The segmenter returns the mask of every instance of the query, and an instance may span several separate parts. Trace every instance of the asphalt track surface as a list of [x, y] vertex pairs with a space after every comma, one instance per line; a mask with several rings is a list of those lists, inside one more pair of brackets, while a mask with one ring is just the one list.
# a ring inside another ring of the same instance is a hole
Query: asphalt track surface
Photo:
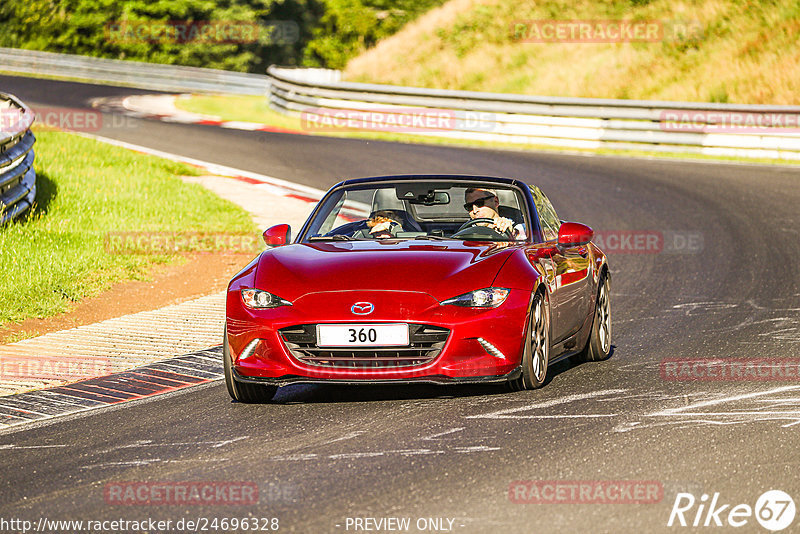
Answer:
[[[664, 231], [666, 237], [700, 235], [701, 249], [611, 255], [614, 354], [607, 362], [551, 366], [547, 385], [540, 390], [510, 393], [491, 387], [369, 387], [295, 386], [282, 389], [273, 404], [247, 405], [231, 402], [222, 382], [0, 434], [0, 518], [92, 520], [157, 518], [167, 520], [233, 517], [279, 518], [280, 530], [298, 532], [354, 532], [353, 518], [410, 518], [413, 533], [419, 518], [450, 518], [454, 532], [637, 532], [734, 530], [726, 521], [733, 504], [755, 505], [762, 492], [777, 488], [800, 500], [800, 382], [796, 377], [783, 380], [695, 381], [666, 380], [659, 371], [668, 358], [800, 358], [800, 169], [454, 148], [239, 131], [129, 119], [125, 126], [103, 129], [101, 135], [326, 189], [342, 177], [395, 173], [436, 172], [507, 175], [538, 184], [549, 195], [562, 219], [582, 221], [602, 231]], [[121, 481], [246, 481], [259, 486], [259, 504], [126, 506], [106, 503], [103, 495], [107, 484]], [[518, 481], [657, 481], [665, 494], [657, 504], [564, 503], [554, 504], [515, 503], [508, 497], [511, 484]], [[129, 89], [0, 76], [0, 87], [31, 104], [83, 107], [89, 97], [142, 92]], [[698, 501], [684, 516], [691, 526], [702, 494], [719, 493], [718, 505], [730, 504], [719, 516], [724, 528], [666, 527], [677, 492], [691, 493]], [[738, 532], [765, 532], [752, 515]], [[799, 516], [785, 532], [800, 530]]]

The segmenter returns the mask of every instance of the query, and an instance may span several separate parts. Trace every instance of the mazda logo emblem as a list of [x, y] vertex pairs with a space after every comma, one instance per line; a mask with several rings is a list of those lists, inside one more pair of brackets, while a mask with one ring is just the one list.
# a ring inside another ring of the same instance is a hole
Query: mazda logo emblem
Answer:
[[351, 308], [351, 313], [359, 315], [368, 315], [374, 311], [374, 304], [367, 302], [356, 302]]

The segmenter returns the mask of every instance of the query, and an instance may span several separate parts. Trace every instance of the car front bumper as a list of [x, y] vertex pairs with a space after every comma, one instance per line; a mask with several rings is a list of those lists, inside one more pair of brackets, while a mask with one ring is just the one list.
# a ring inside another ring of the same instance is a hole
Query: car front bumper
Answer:
[[[443, 306], [437, 302], [405, 307], [402, 302], [395, 301], [393, 306], [380, 306], [390, 311], [367, 319], [320, 311], [313, 313], [290, 306], [264, 310], [251, 310], [243, 306], [237, 291], [228, 294], [227, 319], [228, 348], [237, 380], [282, 385], [293, 383], [468, 383], [501, 382], [509, 379], [520, 367], [530, 300], [530, 292], [512, 289], [505, 302], [497, 308], [483, 309]], [[322, 324], [373, 324], [395, 323], [422, 324], [450, 330], [446, 342], [433, 359], [420, 365], [397, 367], [348, 367], [310, 364], [298, 358], [297, 353], [288, 347], [280, 331], [297, 325]], [[363, 296], [348, 297], [348, 301], [367, 299]]]

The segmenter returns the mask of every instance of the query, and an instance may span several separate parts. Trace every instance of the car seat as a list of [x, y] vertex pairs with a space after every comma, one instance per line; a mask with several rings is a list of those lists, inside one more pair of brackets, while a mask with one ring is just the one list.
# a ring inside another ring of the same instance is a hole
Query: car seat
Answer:
[[410, 216], [406, 208], [405, 202], [397, 198], [394, 188], [377, 189], [373, 195], [371, 215], [378, 211], [389, 210], [395, 212], [402, 224], [403, 231], [421, 232], [423, 230], [419, 224]]

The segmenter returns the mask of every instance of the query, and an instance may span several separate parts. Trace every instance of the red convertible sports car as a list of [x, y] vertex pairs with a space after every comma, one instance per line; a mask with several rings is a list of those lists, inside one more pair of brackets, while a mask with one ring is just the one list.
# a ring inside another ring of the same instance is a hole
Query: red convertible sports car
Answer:
[[274, 226], [263, 233], [269, 248], [234, 277], [228, 286], [223, 354], [226, 383], [231, 397], [242, 402], [270, 401], [280, 386], [301, 383], [434, 383], [439, 384], [506, 383], [515, 391], [543, 386], [549, 365], [572, 355], [586, 361], [607, 359], [611, 350], [609, 271], [605, 254], [591, 242], [593, 230], [583, 224], [560, 221], [551, 203], [539, 188], [510, 178], [450, 175], [413, 175], [352, 179], [337, 184], [321, 199], [291, 245], [289, 225]]

